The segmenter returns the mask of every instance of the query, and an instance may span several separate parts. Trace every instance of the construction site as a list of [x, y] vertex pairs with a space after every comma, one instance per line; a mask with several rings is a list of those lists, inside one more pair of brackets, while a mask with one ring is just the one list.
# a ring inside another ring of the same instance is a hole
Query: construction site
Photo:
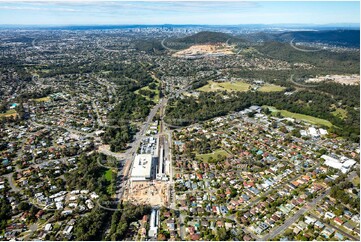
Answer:
[[169, 190], [168, 192], [169, 187], [167, 183], [169, 174], [169, 163], [168, 154], [169, 150], [167, 142], [163, 134], [158, 137], [151, 137], [143, 139], [140, 149], [140, 153], [135, 156], [130, 172], [130, 183], [127, 187], [124, 192], [123, 200], [131, 202], [135, 204], [148, 204], [152, 206], [165, 206], [168, 204]]

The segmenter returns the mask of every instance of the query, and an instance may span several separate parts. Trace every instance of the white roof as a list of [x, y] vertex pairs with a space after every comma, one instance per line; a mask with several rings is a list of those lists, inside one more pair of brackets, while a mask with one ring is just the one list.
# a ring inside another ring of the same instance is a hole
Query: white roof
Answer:
[[315, 136], [317, 136], [318, 135], [317, 131], [314, 127], [310, 127], [309, 130], [310, 135]]
[[133, 178], [150, 178], [151, 174], [152, 156], [151, 154], [140, 154], [135, 157], [133, 164], [131, 176]]
[[320, 128], [319, 131], [321, 135], [325, 135], [328, 134], [328, 131], [324, 129]]
[[344, 173], [347, 173], [350, 168], [357, 163], [356, 162], [356, 161], [352, 159], [348, 159], [346, 160], [342, 163], [341, 161], [326, 155], [322, 155], [321, 158], [325, 159], [325, 163], [324, 164], [330, 167], [332, 167], [340, 170]]
[[343, 164], [343, 166], [347, 168], [352, 167], [355, 163], [356, 165], [356, 161], [352, 159], [350, 159], [346, 160]]

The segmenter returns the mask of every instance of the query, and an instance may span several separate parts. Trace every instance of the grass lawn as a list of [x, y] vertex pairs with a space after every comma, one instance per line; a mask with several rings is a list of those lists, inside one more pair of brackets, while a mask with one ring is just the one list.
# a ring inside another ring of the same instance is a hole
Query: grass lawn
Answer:
[[220, 91], [226, 91], [230, 92], [235, 91], [239, 91], [241, 92], [248, 91], [250, 86], [249, 84], [241, 81], [235, 82], [224, 82], [220, 83], [212, 81], [209, 81], [208, 84], [197, 89], [197, 90], [205, 92]]
[[50, 101], [50, 97], [44, 97], [42, 98], [34, 99], [34, 101], [39, 102], [46, 102]]
[[312, 124], [325, 125], [323, 126], [331, 127], [332, 125], [332, 123], [326, 120], [322, 119], [307, 115], [296, 113], [290, 112], [286, 110], [277, 110], [276, 108], [268, 106], [264, 106], [264, 107], [268, 107], [271, 112], [274, 113], [280, 112], [282, 116], [287, 117], [293, 118], [298, 120], [302, 120], [308, 122]]
[[334, 116], [339, 117], [343, 119], [345, 119], [347, 116], [347, 111], [345, 109], [339, 108], [335, 108], [337, 109], [333, 112], [331, 112]]
[[276, 85], [270, 84], [266, 84], [264, 85], [258, 89], [258, 91], [263, 92], [279, 92], [285, 90], [285, 87], [283, 87]]
[[360, 183], [360, 177], [355, 177], [352, 181], [352, 183], [355, 185], [353, 186], [359, 187]]
[[201, 160], [205, 162], [207, 162], [210, 157], [213, 157], [211, 158], [216, 159], [218, 155], [224, 156], [227, 157], [230, 155], [225, 151], [221, 149], [218, 149], [211, 153], [205, 154], [200, 154], [196, 153], [196, 158]]
[[104, 174], [105, 179], [110, 182], [109, 187], [108, 185], [107, 190], [108, 194], [110, 194], [110, 195], [114, 193], [113, 188], [112, 173], [113, 173], [112, 169], [108, 169]]
[[12, 109], [9, 110], [5, 113], [0, 113], [0, 118], [4, 117], [17, 116], [17, 114], [16, 110]]
[[112, 171], [113, 170], [109, 169], [104, 173], [105, 178], [107, 181], [111, 181], [112, 179]]
[[139, 91], [142, 90], [147, 90], [151, 91], [155, 93], [154, 97], [152, 99], [148, 96], [141, 95], [144, 97], [148, 100], [152, 100], [153, 102], [158, 103], [159, 101], [159, 90], [157, 89], [153, 90], [151, 89], [147, 86], [144, 87], [133, 92], [136, 94], [139, 94]]

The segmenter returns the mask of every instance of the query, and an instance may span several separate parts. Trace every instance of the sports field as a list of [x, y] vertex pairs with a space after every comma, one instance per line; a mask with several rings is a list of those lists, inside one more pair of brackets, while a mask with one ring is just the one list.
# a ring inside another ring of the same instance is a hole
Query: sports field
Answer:
[[207, 161], [208, 161], [211, 156], [213, 159], [217, 159], [218, 155], [225, 156], [223, 157], [227, 157], [230, 155], [227, 152], [221, 149], [218, 149], [211, 153], [205, 154], [196, 154], [196, 158], [201, 159], [201, 160], [206, 162]]
[[270, 84], [266, 84], [264, 85], [258, 89], [258, 91], [263, 92], [277, 92], [284, 91], [285, 89], [284, 87], [276, 85]]
[[300, 120], [308, 122], [312, 124], [325, 125], [323, 126], [331, 127], [332, 125], [332, 123], [327, 120], [318, 118], [312, 116], [296, 113], [290, 112], [286, 110], [279, 110], [274, 107], [269, 106], [265, 106], [263, 107], [268, 107], [271, 112], [274, 113], [280, 112], [283, 117], [288, 117], [293, 118], [297, 120]]
[[226, 91], [230, 92], [237, 91], [243, 92], [249, 90], [250, 85], [247, 83], [241, 81], [233, 82], [222, 82], [220, 83], [212, 81], [209, 81], [208, 84], [197, 89], [200, 91], [206, 92], [219, 91]]
[[39, 102], [46, 102], [50, 101], [50, 97], [44, 97], [42, 98], [34, 99], [34, 101]]

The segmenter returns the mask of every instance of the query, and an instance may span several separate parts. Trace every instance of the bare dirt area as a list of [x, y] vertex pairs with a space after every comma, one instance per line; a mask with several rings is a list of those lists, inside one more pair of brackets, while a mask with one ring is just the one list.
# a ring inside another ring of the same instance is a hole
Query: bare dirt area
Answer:
[[227, 55], [234, 54], [233, 49], [233, 48], [225, 44], [219, 44], [209, 45], [204, 44], [206, 45], [194, 45], [188, 48], [189, 49], [182, 50], [177, 52], [172, 55], [174, 57], [181, 57], [202, 56], [223, 55]]
[[360, 76], [358, 75], [327, 75], [325, 76], [317, 77], [315, 78], [311, 78], [305, 81], [307, 83], [316, 83], [326, 81], [330, 81], [343, 84], [350, 85], [358, 85], [360, 82]]
[[124, 201], [130, 201], [135, 204], [147, 204], [153, 206], [162, 206], [166, 205], [167, 201], [167, 187], [166, 183], [162, 182], [154, 181], [137, 181], [133, 182], [125, 192], [123, 198]]

